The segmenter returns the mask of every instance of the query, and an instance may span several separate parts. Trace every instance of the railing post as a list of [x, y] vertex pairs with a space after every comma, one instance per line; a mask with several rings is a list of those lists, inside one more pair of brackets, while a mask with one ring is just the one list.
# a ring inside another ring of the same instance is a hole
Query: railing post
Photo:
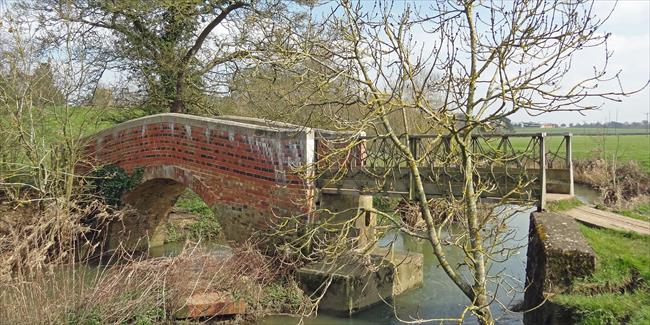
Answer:
[[318, 149], [319, 139], [314, 129], [308, 129], [305, 133], [305, 142], [304, 163], [307, 165], [308, 171], [307, 179], [310, 180], [306, 187], [307, 201], [307, 222], [312, 223], [315, 217], [313, 212], [316, 210], [316, 202], [318, 193], [318, 182], [316, 178], [318, 174]]
[[[407, 137], [408, 141], [409, 148], [413, 157], [417, 160], [418, 158], [418, 153], [417, 138], [409, 136], [408, 139]], [[409, 200], [411, 201], [415, 200], [416, 195], [414, 190], [415, 186], [415, 179], [412, 172], [411, 172], [409, 168]]]
[[568, 168], [569, 175], [569, 179], [570, 193], [568, 193], [572, 196], [575, 195], [574, 188], [574, 173], [572, 161], [572, 133], [569, 133], [565, 135], [566, 152], [565, 163], [567, 170]]
[[539, 141], [540, 159], [540, 191], [541, 191], [539, 200], [538, 211], [544, 211], [546, 208], [546, 171], [547, 167], [546, 158], [545, 137], [546, 133], [540, 133], [538, 136]]

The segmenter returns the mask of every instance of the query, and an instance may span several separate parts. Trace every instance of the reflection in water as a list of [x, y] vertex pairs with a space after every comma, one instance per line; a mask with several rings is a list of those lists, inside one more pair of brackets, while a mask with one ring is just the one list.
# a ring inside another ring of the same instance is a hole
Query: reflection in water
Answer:
[[[393, 302], [394, 306], [390, 306], [383, 303], [354, 315], [352, 318], [338, 317], [321, 313], [314, 319], [308, 319], [303, 323], [312, 325], [329, 324], [335, 325], [352, 324], [356, 325], [367, 324], [401, 324], [400, 320], [405, 320], [437, 318], [456, 318], [463, 312], [464, 308], [469, 302], [460, 290], [451, 281], [440, 267], [429, 243], [424, 241], [394, 233], [386, 236], [380, 241], [380, 245], [392, 245], [396, 250], [418, 252], [423, 254], [424, 260], [424, 279], [422, 288], [412, 290], [395, 298]], [[525, 275], [526, 256], [529, 216], [533, 209], [527, 209], [516, 214], [506, 222], [513, 233], [512, 239], [508, 243], [508, 247], [519, 247], [514, 254], [503, 261], [494, 263], [489, 270], [492, 275], [502, 272], [515, 289], [500, 285], [497, 294], [502, 303], [513, 305], [523, 300], [523, 291]], [[499, 324], [522, 324], [522, 314], [508, 312], [496, 304], [492, 304], [492, 310]], [[272, 325], [297, 323], [296, 319], [277, 316], [266, 318], [258, 323]], [[447, 248], [448, 260], [453, 265], [463, 261], [462, 253], [457, 249]], [[476, 323], [475, 319], [468, 319], [467, 323]], [[492, 291], [496, 286], [492, 285]]]
[[187, 244], [181, 241], [177, 242], [166, 243], [163, 245], [149, 248], [148, 257], [164, 257], [177, 256], [182, 252], [184, 248], [192, 250], [194, 247], [199, 248], [204, 251], [208, 251], [218, 256], [229, 257], [232, 255], [232, 249], [220, 242], [216, 242], [206, 241], [199, 244]]
[[600, 198], [600, 193], [588, 186], [579, 184], [574, 184], [575, 197], [585, 204], [593, 204], [597, 202]]

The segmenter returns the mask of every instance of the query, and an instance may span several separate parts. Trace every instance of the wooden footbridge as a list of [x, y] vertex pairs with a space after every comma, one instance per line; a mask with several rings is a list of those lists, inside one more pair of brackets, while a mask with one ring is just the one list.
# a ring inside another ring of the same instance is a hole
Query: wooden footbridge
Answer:
[[[475, 158], [474, 178], [479, 185], [478, 192], [481, 197], [501, 200], [514, 203], [521, 202], [534, 202], [540, 211], [545, 208], [547, 193], [574, 195], [572, 153], [572, 134], [517, 133], [515, 134], [481, 134], [472, 136], [471, 151]], [[414, 198], [414, 180], [406, 158], [391, 139], [385, 136], [364, 136], [357, 139], [358, 143], [354, 150], [349, 151], [345, 166], [328, 167], [319, 170], [316, 163], [317, 185], [323, 192], [332, 194], [359, 193]], [[459, 151], [455, 150], [453, 138], [447, 135], [417, 134], [399, 138], [403, 145], [409, 148], [415, 159], [427, 196], [436, 197], [452, 195], [457, 196], [461, 195], [464, 187], [464, 179]], [[316, 161], [322, 160], [322, 154], [332, 151], [341, 144], [334, 139], [325, 137], [316, 138]], [[545, 139], [550, 137], [563, 137], [558, 147], [549, 148]]]

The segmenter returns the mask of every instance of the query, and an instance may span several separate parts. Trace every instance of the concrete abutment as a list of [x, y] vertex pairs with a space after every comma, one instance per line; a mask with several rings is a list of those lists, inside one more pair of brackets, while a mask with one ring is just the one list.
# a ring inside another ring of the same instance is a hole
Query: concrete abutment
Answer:
[[576, 221], [570, 217], [557, 213], [541, 212], [543, 213], [532, 213], [530, 218], [529, 239], [526, 268], [526, 288], [524, 306], [524, 324], [571, 324], [570, 314], [560, 306], [547, 299], [556, 294], [565, 292], [575, 280], [594, 274], [596, 263], [596, 255], [580, 231]]

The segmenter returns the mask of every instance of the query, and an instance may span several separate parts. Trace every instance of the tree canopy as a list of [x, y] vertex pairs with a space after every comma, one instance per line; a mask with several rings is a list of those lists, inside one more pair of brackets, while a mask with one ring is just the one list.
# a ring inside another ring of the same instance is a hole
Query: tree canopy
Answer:
[[[39, 20], [53, 32], [61, 22], [73, 22], [83, 29], [87, 42], [93, 42], [93, 51], [87, 52], [103, 58], [106, 68], [126, 72], [146, 98], [151, 107], [168, 107], [170, 112], [185, 112], [189, 107], [200, 105], [205, 95], [223, 90], [223, 81], [235, 71], [246, 59], [265, 49], [266, 33], [273, 30], [273, 25], [282, 20], [282, 16], [293, 16], [287, 3], [279, 1], [227, 0], [165, 0], [143, 1], [118, 0], [110, 1], [77, 0], [46, 0], [25, 2], [21, 5], [36, 12]], [[294, 1], [300, 5], [309, 1]]]

